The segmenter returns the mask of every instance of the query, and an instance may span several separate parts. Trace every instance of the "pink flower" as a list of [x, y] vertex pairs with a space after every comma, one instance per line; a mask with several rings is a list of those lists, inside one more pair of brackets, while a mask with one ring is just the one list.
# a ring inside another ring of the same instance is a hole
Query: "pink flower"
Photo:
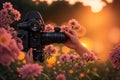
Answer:
[[76, 58], [76, 55], [72, 54], [69, 55], [69, 60], [72, 61], [76, 60], [77, 56]]
[[88, 61], [92, 61], [97, 60], [97, 56], [92, 52], [88, 53], [84, 53], [83, 55], [83, 59], [87, 61], [88, 63]]
[[53, 32], [54, 31], [54, 27], [50, 24], [46, 25], [45, 26], [45, 30], [43, 31], [48, 32]]
[[22, 40], [19, 38], [18, 39], [17, 33], [14, 29], [14, 28], [8, 26], [7, 30], [9, 34], [10, 33], [12, 36], [12, 38], [16, 40], [16, 43], [19, 49], [22, 50], [23, 50]]
[[2, 9], [1, 11], [0, 9], [0, 27], [5, 27], [5, 28], [10, 24], [14, 21], [12, 20], [10, 15], [9, 15], [7, 10], [6, 9]]
[[0, 45], [0, 64], [2, 64], [4, 66], [8, 66], [12, 63], [10, 62], [14, 62], [15, 58], [14, 54], [10, 49], [8, 46], [1, 44]]
[[81, 68], [83, 65], [84, 64], [83, 61], [79, 61], [81, 62], [75, 64], [75, 65], [77, 68]]
[[12, 38], [11, 34], [7, 33], [7, 32], [4, 28], [0, 28], [0, 44], [6, 45], [10, 45], [9, 44]]
[[[4, 40], [1, 44], [0, 42], [0, 64], [5, 65], [3, 66], [8, 66], [12, 63], [10, 62], [14, 62], [17, 57], [20, 53], [20, 50], [17, 45], [15, 40], [10, 38], [9, 40], [9, 44], [7, 44]], [[1, 41], [2, 41], [2, 40], [1, 39]], [[4, 43], [3, 44], [3, 42], [4, 42]]]
[[69, 56], [70, 61], [74, 61], [75, 59], [75, 55], [71, 54]]
[[24, 80], [24, 78], [30, 78], [32, 76], [36, 76], [36, 77], [40, 75], [42, 73], [43, 69], [43, 67], [37, 64], [25, 64], [23, 67], [18, 69], [18, 71]]
[[60, 74], [56, 76], [56, 80], [66, 80], [66, 76], [64, 74]]
[[45, 45], [44, 51], [46, 55], [46, 56], [50, 56], [55, 53], [56, 53], [56, 48], [52, 45], [47, 45], [46, 47]]
[[61, 32], [67, 31], [71, 30], [71, 27], [64, 25], [63, 25], [59, 28], [61, 28]]
[[69, 56], [70, 57], [68, 54], [62, 54], [60, 57], [60, 62], [63, 63], [71, 61], [70, 60]]
[[15, 40], [13, 38], [12, 40], [12, 35], [11, 34], [7, 32], [8, 31], [3, 28], [0, 28], [0, 64], [5, 65], [3, 66], [8, 66], [12, 63], [10, 62], [14, 62], [18, 55], [19, 55], [20, 51], [20, 50], [17, 45]]
[[120, 44], [116, 45], [115, 47], [110, 54], [110, 60], [114, 68], [120, 69]]
[[10, 62], [14, 62], [17, 57], [18, 56], [20, 52], [18, 48], [19, 47], [15, 47], [17, 46], [15, 45], [13, 40], [11, 40], [9, 44], [9, 45], [0, 44], [0, 64], [2, 64], [4, 66], [8, 66], [12, 63]]
[[70, 19], [72, 20], [69, 20], [68, 24], [71, 28], [76, 29], [80, 29], [80, 24], [78, 23], [79, 22], [74, 19]]
[[14, 54], [15, 58], [16, 57], [20, 54], [20, 50], [17, 45], [16, 41], [15, 41], [13, 38], [8, 46]]
[[8, 10], [6, 9], [2, 9], [1, 11], [1, 15], [2, 14], [6, 16], [8, 15]]
[[84, 53], [83, 56], [83, 57], [86, 61], [88, 58], [88, 53]]
[[10, 2], [7, 2], [3, 3], [3, 8], [4, 9], [0, 10], [0, 27], [6, 27], [4, 28], [8, 27], [11, 23], [13, 23], [14, 20], [18, 20], [16, 21], [20, 20], [21, 15], [19, 11], [13, 8], [11, 3]]
[[3, 2], [3, 7], [4, 9], [8, 9], [9, 10], [13, 8], [13, 5], [9, 2], [5, 2], [4, 4]]
[[11, 10], [11, 11], [14, 16], [14, 20], [18, 21], [19, 20], [21, 19], [21, 15], [19, 11], [14, 9]]

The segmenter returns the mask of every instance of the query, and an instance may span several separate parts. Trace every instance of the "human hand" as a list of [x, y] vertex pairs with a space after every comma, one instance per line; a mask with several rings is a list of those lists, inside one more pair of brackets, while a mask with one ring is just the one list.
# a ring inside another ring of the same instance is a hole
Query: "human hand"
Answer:
[[25, 59], [26, 57], [26, 63], [34, 63], [32, 51], [32, 48], [30, 48], [26, 54]]
[[64, 43], [64, 45], [72, 49], [75, 49], [76, 51], [76, 49], [79, 45], [80, 44], [79, 39], [76, 32], [73, 30], [68, 30], [70, 31], [65, 31], [65, 33], [69, 38], [69, 40], [68, 41]]
[[81, 55], [82, 54], [85, 52], [89, 53], [89, 50], [83, 46], [80, 42], [76, 32], [73, 30], [68, 30], [70, 31], [65, 31], [65, 33], [69, 38], [69, 40], [68, 41], [64, 43], [64, 45], [72, 49], [73, 49]]

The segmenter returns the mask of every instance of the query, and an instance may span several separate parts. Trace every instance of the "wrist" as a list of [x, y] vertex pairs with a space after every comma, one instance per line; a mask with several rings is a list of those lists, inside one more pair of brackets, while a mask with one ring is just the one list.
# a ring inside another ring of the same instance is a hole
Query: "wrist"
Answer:
[[89, 53], [89, 50], [86, 48], [81, 44], [80, 44], [76, 46], [75, 50], [78, 54], [82, 55], [84, 53]]

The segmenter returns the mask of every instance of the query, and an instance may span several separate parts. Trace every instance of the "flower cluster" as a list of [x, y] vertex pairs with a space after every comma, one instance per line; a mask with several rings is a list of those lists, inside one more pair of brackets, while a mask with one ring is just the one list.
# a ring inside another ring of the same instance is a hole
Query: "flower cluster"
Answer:
[[18, 69], [18, 71], [21, 75], [23, 79], [26, 78], [30, 78], [32, 76], [37, 76], [41, 74], [43, 70], [43, 67], [37, 64], [27, 64], [25, 65], [21, 68]]
[[69, 26], [73, 29], [80, 29], [80, 25], [77, 20], [73, 19], [71, 19], [70, 21], [69, 19], [68, 26]]
[[116, 45], [115, 47], [110, 54], [110, 60], [114, 68], [120, 69], [120, 44]]
[[83, 66], [84, 62], [82, 61], [81, 61], [77, 63], [76, 62], [75, 67], [80, 68]]
[[17, 45], [15, 39], [12, 39], [12, 38], [11, 34], [7, 32], [8, 31], [3, 28], [0, 28], [0, 56], [1, 54], [0, 59], [0, 64], [5, 65], [3, 66], [8, 66], [12, 63], [10, 62], [14, 62], [14, 61], [19, 54], [20, 52], [20, 50]]
[[81, 57], [77, 54], [61, 54], [60, 58], [59, 58], [61, 63], [69, 62], [77, 60], [77, 59]]
[[[29, 50], [26, 56], [25, 56], [24, 52], [21, 52], [21, 51], [23, 48], [22, 41], [21, 39], [17, 37], [17, 33], [14, 28], [10, 27], [10, 23], [11, 25], [14, 21], [18, 21], [20, 18], [20, 12], [13, 8], [13, 6], [10, 2], [7, 2], [3, 3], [3, 8], [4, 9], [0, 10], [0, 64], [2, 64], [3, 66], [7, 66], [7, 68], [10, 68], [10, 71], [8, 71], [12, 73], [13, 77], [15, 72], [15, 79], [11, 79], [13, 80], [17, 79], [19, 80], [24, 79], [29, 79], [33, 78], [37, 80], [41, 80], [39, 79], [45, 80], [50, 77], [51, 77], [51, 80], [66, 80], [70, 78], [67, 73], [68, 72], [72, 74], [75, 72], [79, 73], [79, 70], [73, 71], [76, 69], [81, 68], [84, 64], [84, 60], [88, 61], [86, 62], [96, 60], [96, 56], [92, 53], [88, 54], [86, 52], [83, 56], [83, 59], [80, 55], [76, 54], [73, 54], [74, 52], [70, 54], [59, 54], [59, 53], [54, 55], [52, 54], [56, 53], [57, 49], [52, 45], [45, 46], [44, 50], [45, 56], [46, 57], [52, 57], [47, 59], [46, 58], [47, 65], [45, 64], [40, 63], [38, 64], [34, 63], [33, 64], [33, 60], [32, 49]], [[74, 19], [70, 19], [72, 20], [69, 20], [67, 25], [63, 25], [59, 28], [61, 28], [61, 32], [68, 31], [72, 29], [74, 30], [81, 29], [80, 24]], [[55, 31], [53, 29], [54, 27], [50, 24], [49, 24], [45, 26], [45, 28], [44, 32], [51, 32]], [[66, 49], [62, 48], [65, 47], [61, 45], [60, 47], [59, 52], [63, 50], [64, 49], [66, 53]], [[27, 64], [23, 65], [24, 64], [23, 61], [25, 57]], [[13, 61], [15, 64], [15, 66], [9, 66]], [[54, 71], [48, 69], [52, 69], [52, 67], [54, 67]], [[16, 74], [16, 72], [17, 68], [18, 70], [17, 72], [20, 74]], [[29, 64], [27, 61], [27, 60], [29, 60]], [[43, 68], [47, 68], [45, 69], [43, 71]], [[43, 66], [45, 67], [41, 66], [41, 65], [45, 65]], [[12, 68], [15, 70], [11, 70]], [[46, 78], [42, 77], [45, 76]], [[70, 52], [70, 51], [71, 50], [67, 51]], [[55, 75], [52, 74], [55, 73]], [[21, 79], [18, 79], [19, 77]], [[10, 74], [5, 74], [8, 75]], [[77, 80], [80, 78], [76, 79]], [[9, 79], [4, 79], [7, 80]], [[16, 59], [17, 57], [17, 61]], [[73, 67], [74, 65], [74, 69]], [[70, 67], [70, 71], [69, 69]], [[0, 78], [1, 80], [1, 76]], [[30, 56], [27, 56], [28, 55]], [[27, 59], [28, 58], [30, 59]]]
[[6, 2], [4, 3], [3, 4], [3, 8], [0, 12], [0, 27], [5, 27], [5, 28], [9, 26], [9, 25], [15, 21], [21, 20], [20, 19], [21, 15], [19, 11], [13, 8], [13, 6], [10, 2]]
[[56, 80], [66, 80], [66, 76], [63, 74], [59, 74], [56, 76]]
[[15, 20], [19, 20], [20, 19], [20, 15], [19, 11], [18, 11], [12, 7], [14, 6], [9, 2], [5, 2], [4, 4], [3, 2], [3, 8], [4, 9], [0, 10], [0, 56], [1, 54], [0, 59], [0, 64], [4, 65], [5, 66], [9, 66], [11, 63], [12, 61], [13, 63], [19, 54], [21, 49], [22, 50], [23, 48], [21, 39], [17, 37], [17, 32], [13, 29], [15, 28], [13, 28], [8, 25], [13, 24], [11, 23]]
[[80, 31], [80, 25], [77, 20], [73, 19], [72, 19], [68, 21], [68, 25], [63, 25], [61, 26], [61, 30], [62, 32], [72, 30], [70, 29], [77, 30], [79, 29]]
[[92, 52], [91, 53], [87, 54], [89, 53], [84, 53], [83, 55], [83, 59], [88, 62], [88, 61], [92, 61], [97, 60], [97, 56]]
[[54, 31], [54, 27], [50, 24], [46, 24], [48, 25], [45, 25], [45, 27], [44, 31], [47, 32], [53, 32]]
[[46, 56], [52, 56], [55, 52], [56, 54], [56, 48], [52, 45], [47, 45], [46, 47], [45, 45], [44, 51]]

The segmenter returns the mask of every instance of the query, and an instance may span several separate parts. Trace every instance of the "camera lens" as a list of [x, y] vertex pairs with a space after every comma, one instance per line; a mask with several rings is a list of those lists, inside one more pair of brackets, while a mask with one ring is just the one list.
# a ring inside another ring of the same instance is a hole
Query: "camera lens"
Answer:
[[37, 23], [31, 23], [31, 30], [34, 31], [38, 31], [39, 29], [39, 24]]
[[38, 61], [43, 62], [44, 60], [44, 52], [43, 54], [42, 50], [33, 50], [33, 57], [34, 61]]
[[47, 45], [53, 43], [62, 43], [68, 40], [68, 37], [64, 34], [66, 33], [60, 32], [44, 32], [43, 31], [42, 36], [41, 40], [42, 38], [41, 42], [42, 40], [41, 44], [43, 45]]

